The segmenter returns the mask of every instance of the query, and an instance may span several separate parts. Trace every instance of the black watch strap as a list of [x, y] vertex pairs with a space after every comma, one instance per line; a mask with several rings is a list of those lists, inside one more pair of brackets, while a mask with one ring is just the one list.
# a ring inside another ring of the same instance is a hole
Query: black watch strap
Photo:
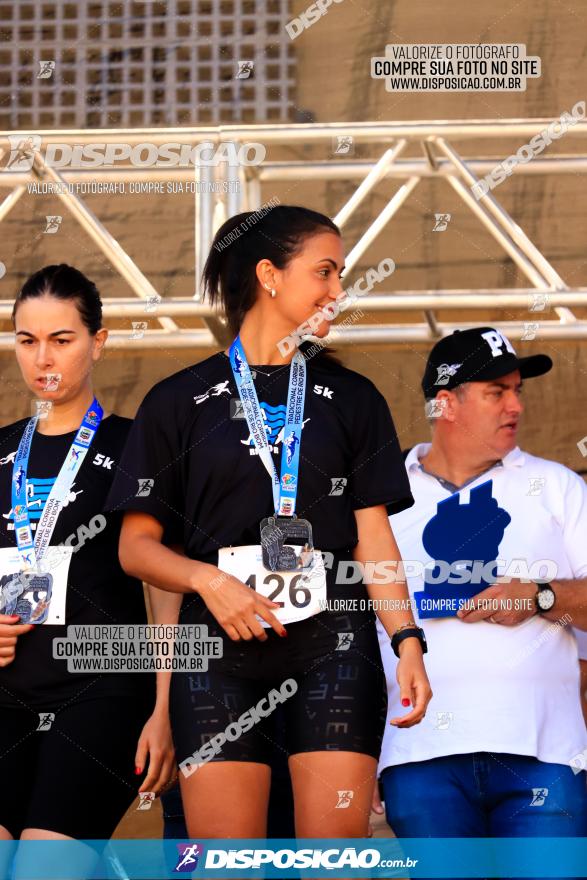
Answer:
[[391, 646], [396, 656], [399, 658], [399, 644], [406, 638], [416, 637], [420, 642], [423, 653], [427, 653], [427, 644], [424, 632], [422, 628], [414, 626], [415, 627], [406, 628], [394, 634], [391, 640]]

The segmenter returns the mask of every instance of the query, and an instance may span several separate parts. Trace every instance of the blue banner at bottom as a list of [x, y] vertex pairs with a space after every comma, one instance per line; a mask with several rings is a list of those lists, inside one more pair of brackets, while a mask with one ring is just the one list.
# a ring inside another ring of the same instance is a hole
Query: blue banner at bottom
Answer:
[[24, 880], [157, 880], [181, 876], [199, 878], [327, 878], [530, 878], [587, 878], [587, 838], [563, 838], [455, 839], [336, 839], [170, 840], [0, 841], [0, 878]]

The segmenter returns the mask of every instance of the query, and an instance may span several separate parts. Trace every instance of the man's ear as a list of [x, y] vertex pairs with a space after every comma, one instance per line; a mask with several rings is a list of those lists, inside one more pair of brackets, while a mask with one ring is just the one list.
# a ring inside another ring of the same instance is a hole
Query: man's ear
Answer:
[[454, 422], [456, 417], [455, 410], [455, 404], [457, 400], [456, 394], [452, 391], [444, 389], [439, 391], [436, 397], [436, 401], [440, 401], [440, 405], [442, 408], [443, 413], [442, 417], [447, 421]]

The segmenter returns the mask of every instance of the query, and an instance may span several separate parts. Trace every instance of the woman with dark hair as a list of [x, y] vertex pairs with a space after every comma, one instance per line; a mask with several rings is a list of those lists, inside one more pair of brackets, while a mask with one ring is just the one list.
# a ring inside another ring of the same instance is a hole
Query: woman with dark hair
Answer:
[[[413, 504], [391, 416], [385, 400], [371, 382], [322, 353], [310, 360], [284, 340], [308, 320], [316, 337], [326, 336], [342, 289], [343, 251], [339, 230], [326, 216], [301, 207], [277, 206], [265, 215], [246, 212], [230, 219], [217, 232], [203, 275], [210, 300], [223, 306], [234, 341], [230, 347], [162, 381], [148, 393], [138, 412], [107, 504], [126, 511], [121, 536], [121, 564], [126, 571], [153, 584], [181, 608], [180, 623], [195, 625], [222, 644], [198, 673], [173, 673], [170, 698], [171, 721], [188, 830], [192, 838], [266, 837], [275, 708], [282, 703], [298, 837], [365, 837], [386, 710], [385, 685], [373, 614], [367, 599], [384, 600], [378, 613], [400, 656], [398, 673], [404, 705], [413, 709], [392, 722], [403, 728], [421, 721], [431, 694], [423, 663], [424, 636], [414, 623], [404, 582], [381, 586], [347, 574], [354, 563], [400, 560], [387, 515]], [[136, 497], [130, 489], [141, 475], [152, 480], [149, 496]]]
[[68, 660], [55, 657], [55, 640], [68, 636], [68, 627], [147, 623], [141, 583], [123, 572], [117, 559], [121, 515], [101, 513], [130, 427], [130, 420], [103, 411], [92, 389], [92, 368], [101, 356], [108, 333], [102, 326], [101, 300], [95, 285], [74, 267], [62, 264], [44, 267], [29, 278], [16, 298], [13, 313], [17, 359], [25, 384], [36, 399], [36, 414], [0, 429], [0, 707], [0, 839], [108, 839], [139, 790], [158, 791], [169, 777], [174, 758], [165, 703], [155, 703], [155, 678], [151, 673], [68, 672]]

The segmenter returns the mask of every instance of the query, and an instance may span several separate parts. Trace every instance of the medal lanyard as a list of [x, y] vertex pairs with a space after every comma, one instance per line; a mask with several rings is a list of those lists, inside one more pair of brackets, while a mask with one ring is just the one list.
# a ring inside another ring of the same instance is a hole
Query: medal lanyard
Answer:
[[306, 380], [306, 362], [302, 354], [297, 352], [290, 365], [288, 392], [281, 458], [281, 480], [278, 474], [273, 459], [264, 420], [251, 373], [239, 335], [232, 344], [229, 353], [230, 362], [248, 426], [262, 462], [272, 480], [274, 508], [277, 515], [293, 516], [295, 512], [298, 484], [299, 460], [304, 408]]
[[27, 504], [27, 479], [28, 463], [33, 436], [38, 422], [38, 416], [34, 417], [28, 422], [20, 442], [13, 466], [12, 481], [12, 506], [17, 547], [24, 569], [38, 569], [49, 545], [60, 513], [91, 444], [103, 416], [103, 410], [95, 397], [84, 417], [47, 499], [33, 539], [30, 519]]

